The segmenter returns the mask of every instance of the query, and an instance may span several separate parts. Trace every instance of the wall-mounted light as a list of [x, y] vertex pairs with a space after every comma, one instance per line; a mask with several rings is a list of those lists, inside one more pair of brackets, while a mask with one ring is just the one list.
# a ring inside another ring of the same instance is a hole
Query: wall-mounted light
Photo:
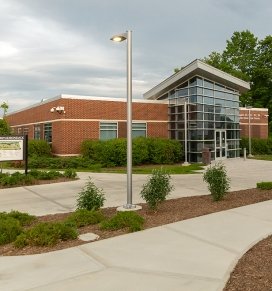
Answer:
[[65, 111], [64, 106], [59, 106], [55, 107], [52, 107], [50, 110], [51, 114], [52, 113], [56, 112], [60, 114], [65, 114]]

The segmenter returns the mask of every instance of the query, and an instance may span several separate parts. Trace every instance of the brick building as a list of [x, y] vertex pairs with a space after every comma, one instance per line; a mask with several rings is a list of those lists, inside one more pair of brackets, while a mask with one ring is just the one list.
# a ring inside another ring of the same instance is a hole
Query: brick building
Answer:
[[[188, 147], [187, 157], [189, 162], [198, 162], [202, 160], [202, 148], [210, 148], [212, 159], [232, 158], [240, 156], [240, 138], [249, 135], [249, 127], [251, 131], [251, 137], [268, 138], [268, 109], [239, 108], [239, 95], [249, 90], [250, 84], [232, 76], [200, 61], [195, 60], [180, 71], [166, 79], [144, 94], [144, 99], [134, 99], [132, 107], [132, 137], [143, 136], [170, 138], [178, 140]], [[14, 134], [28, 134], [30, 139], [46, 139], [52, 146], [52, 152], [57, 155], [79, 155], [81, 142], [86, 139], [100, 139], [104, 140], [112, 138], [126, 137], [126, 99], [116, 98], [78, 96], [70, 95], [60, 95], [15, 112], [6, 115], [6, 119], [13, 129]]]
[[251, 137], [256, 138], [266, 139], [268, 136], [268, 109], [264, 108], [240, 108], [240, 121], [241, 137], [248, 137], [250, 132]]
[[[95, 97], [65, 95], [61, 95], [54, 98], [42, 101], [27, 108], [8, 114], [7, 113], [6, 119], [11, 126], [14, 134], [28, 134], [30, 139], [44, 139], [52, 144], [52, 152], [57, 155], [74, 155], [79, 154], [81, 142], [86, 139], [104, 139], [126, 137], [126, 99], [117, 98]], [[168, 106], [167, 102], [163, 101], [156, 102], [147, 100], [136, 100], [133, 100], [132, 110], [133, 114], [132, 133], [133, 137], [139, 136], [160, 137], [168, 138], [168, 115], [167, 110]]]

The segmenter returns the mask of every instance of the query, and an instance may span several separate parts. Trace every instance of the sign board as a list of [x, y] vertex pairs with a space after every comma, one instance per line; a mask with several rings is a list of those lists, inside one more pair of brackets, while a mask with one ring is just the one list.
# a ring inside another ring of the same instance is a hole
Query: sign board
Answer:
[[24, 160], [25, 156], [25, 136], [0, 136], [0, 161], [19, 161]]

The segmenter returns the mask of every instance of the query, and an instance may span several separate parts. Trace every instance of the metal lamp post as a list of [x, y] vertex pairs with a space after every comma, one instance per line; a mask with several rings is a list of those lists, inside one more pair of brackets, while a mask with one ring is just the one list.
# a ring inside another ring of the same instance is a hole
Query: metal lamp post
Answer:
[[248, 129], [249, 135], [248, 133], [249, 139], [249, 152], [248, 157], [253, 157], [252, 153], [251, 140], [251, 112], [252, 106], [246, 106], [246, 107], [248, 110], [248, 127], [249, 125]]
[[132, 204], [132, 32], [133, 31], [129, 30], [124, 33], [112, 36], [110, 40], [117, 42], [121, 42], [127, 39], [127, 203], [123, 207], [127, 209], [135, 208], [136, 206]]

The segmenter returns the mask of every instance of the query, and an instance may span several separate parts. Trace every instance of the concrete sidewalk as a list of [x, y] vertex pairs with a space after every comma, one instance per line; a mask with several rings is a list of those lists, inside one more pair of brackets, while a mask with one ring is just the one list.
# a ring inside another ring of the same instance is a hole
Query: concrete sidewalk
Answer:
[[[121, 236], [55, 252], [29, 256], [0, 257], [0, 290], [6, 291], [19, 290], [57, 290], [71, 290], [150, 291], [207, 291], [222, 290], [229, 275], [239, 258], [253, 245], [258, 241], [272, 233], [272, 201], [260, 203], [216, 213], [131, 234]], [[9, 211], [13, 209], [27, 212], [37, 215], [66, 212], [74, 209], [77, 195], [90, 176], [98, 187], [102, 187], [106, 193], [106, 206], [121, 206], [126, 200], [126, 175], [112, 174], [79, 173], [80, 180], [72, 182], [5, 189], [0, 190], [0, 211]], [[254, 188], [257, 182], [264, 181], [271, 181], [272, 162], [252, 160], [233, 159], [224, 161], [231, 180], [231, 190]], [[170, 198], [208, 194], [208, 190], [202, 179], [201, 173], [191, 175], [172, 175], [175, 190]], [[133, 175], [133, 203], [141, 202], [139, 195], [142, 184], [146, 182], [147, 175]]]
[[[78, 173], [80, 180], [62, 183], [32, 186], [4, 189], [0, 189], [0, 211], [9, 211], [13, 209], [37, 215], [41, 215], [68, 212], [75, 209], [77, 195], [80, 191], [90, 176], [96, 185], [104, 190], [106, 195], [105, 207], [112, 206], [119, 206], [125, 204], [126, 200], [126, 175], [122, 174], [94, 173], [82, 173]], [[231, 178], [231, 191], [251, 188], [255, 188], [257, 182], [264, 181], [271, 181], [272, 165], [272, 161], [266, 161], [235, 159], [229, 159], [224, 161], [229, 175]], [[209, 194], [207, 186], [203, 181], [203, 176], [200, 172], [200, 174], [172, 175], [172, 182], [175, 188], [169, 199], [189, 196]], [[133, 175], [133, 203], [138, 203], [143, 202], [139, 195], [143, 184], [147, 181], [147, 175]]]
[[266, 201], [258, 204], [237, 208], [142, 231], [59, 251], [39, 255], [10, 257], [0, 257], [0, 291], [7, 291], [18, 290], [55, 291], [93, 290], [98, 291], [167, 291], [218, 291], [223, 289], [231, 271], [240, 257], [254, 244], [272, 233], [272, 201]]

